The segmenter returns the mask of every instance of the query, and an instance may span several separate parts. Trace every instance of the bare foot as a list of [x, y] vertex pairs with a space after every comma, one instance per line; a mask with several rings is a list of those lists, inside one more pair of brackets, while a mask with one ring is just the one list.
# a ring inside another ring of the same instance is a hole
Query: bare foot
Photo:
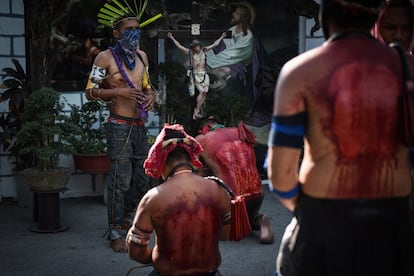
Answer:
[[126, 253], [128, 252], [125, 241], [121, 238], [119, 238], [119, 239], [111, 241], [111, 247], [114, 252], [121, 253]]
[[260, 237], [260, 242], [263, 244], [273, 244], [274, 240], [272, 230], [270, 219], [268, 216], [264, 215], [263, 214], [260, 225], [261, 230]]
[[132, 226], [128, 221], [124, 221], [121, 225], [121, 229], [124, 230], [128, 231], [131, 227]]
[[197, 119], [201, 118], [200, 110], [197, 108], [194, 109], [193, 120], [197, 120]]

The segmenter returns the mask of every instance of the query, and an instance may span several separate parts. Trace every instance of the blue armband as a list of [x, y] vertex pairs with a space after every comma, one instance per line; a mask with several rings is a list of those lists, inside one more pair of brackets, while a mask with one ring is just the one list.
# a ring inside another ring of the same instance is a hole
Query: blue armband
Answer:
[[293, 115], [285, 116], [273, 116], [269, 136], [268, 145], [269, 147], [276, 146], [281, 146], [295, 148], [303, 148], [303, 138], [305, 134], [305, 128], [307, 124], [307, 115], [304, 111]]
[[302, 183], [298, 182], [297, 183], [291, 190], [285, 191], [280, 191], [276, 189], [272, 186], [272, 183], [269, 183], [269, 190], [273, 193], [277, 195], [279, 197], [283, 199], [289, 199], [293, 198], [298, 195], [299, 192], [301, 188], [301, 184]]
[[263, 168], [265, 173], [267, 174], [268, 166], [268, 154], [267, 151], [264, 159]]

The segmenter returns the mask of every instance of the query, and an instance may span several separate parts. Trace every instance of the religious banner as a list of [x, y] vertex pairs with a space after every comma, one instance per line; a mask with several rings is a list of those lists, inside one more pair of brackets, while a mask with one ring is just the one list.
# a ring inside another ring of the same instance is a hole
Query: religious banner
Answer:
[[201, 121], [212, 114], [228, 126], [236, 125], [241, 119], [253, 127], [259, 128], [269, 124], [273, 105], [273, 91], [280, 68], [288, 60], [298, 54], [298, 15], [288, 1], [274, 0], [267, 1], [165, 1], [168, 14], [168, 29], [159, 29], [157, 33], [158, 45], [157, 57], [159, 74], [166, 78], [165, 117], [167, 121], [172, 119], [185, 125], [190, 132], [196, 133]]

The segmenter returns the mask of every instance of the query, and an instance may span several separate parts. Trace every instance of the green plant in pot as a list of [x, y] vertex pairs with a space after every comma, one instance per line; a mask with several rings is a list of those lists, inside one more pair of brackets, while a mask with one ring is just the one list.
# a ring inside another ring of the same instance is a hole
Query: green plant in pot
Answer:
[[18, 60], [12, 59], [15, 68], [10, 67], [6, 67], [2, 69], [1, 75], [3, 82], [0, 86], [5, 89], [0, 96], [0, 103], [8, 101], [8, 106], [9, 112], [3, 113], [0, 117], [0, 125], [1, 129], [0, 136], [0, 142], [3, 146], [4, 151], [11, 154], [11, 158], [15, 156], [15, 150], [14, 148], [17, 134], [20, 130], [21, 126], [21, 115], [23, 112], [25, 104], [30, 95], [31, 89], [27, 76]]
[[77, 170], [87, 173], [95, 174], [100, 173], [108, 173], [110, 163], [106, 153], [107, 148], [106, 137], [106, 126], [105, 117], [101, 111], [108, 109], [105, 103], [97, 101], [89, 101], [81, 106], [70, 104], [71, 109], [71, 113], [69, 117], [70, 122], [79, 126], [81, 130], [81, 134], [75, 134], [68, 137], [68, 143], [74, 147], [75, 151], [73, 155], [75, 168]]
[[62, 189], [66, 186], [70, 176], [70, 168], [61, 168], [58, 166], [60, 154], [72, 154], [74, 151], [74, 147], [66, 142], [68, 137], [72, 135], [80, 132], [80, 128], [75, 124], [71, 122], [63, 112], [64, 103], [60, 98], [60, 94], [52, 88], [45, 87], [33, 92], [27, 101], [21, 117], [22, 125], [17, 137], [15, 148], [18, 157], [16, 161], [20, 168], [24, 168], [23, 173], [32, 190], [37, 191], [52, 191]]
[[[9, 155], [9, 159], [14, 166], [12, 169], [15, 176], [16, 190], [16, 194], [19, 207], [27, 207], [32, 206], [32, 194], [21, 173], [22, 167], [19, 166], [28, 162], [22, 160], [23, 156], [18, 156], [16, 150], [16, 141], [17, 135], [21, 128], [21, 117], [26, 102], [30, 96], [31, 92], [31, 84], [28, 77], [23, 68], [17, 59], [11, 59], [11, 60], [15, 67], [4, 67], [1, 71], [2, 82], [1, 86], [4, 90], [0, 96], [0, 103], [8, 103], [8, 112], [0, 114], [0, 143], [3, 148], [3, 152]], [[14, 162], [17, 158], [21, 159], [19, 163]]]

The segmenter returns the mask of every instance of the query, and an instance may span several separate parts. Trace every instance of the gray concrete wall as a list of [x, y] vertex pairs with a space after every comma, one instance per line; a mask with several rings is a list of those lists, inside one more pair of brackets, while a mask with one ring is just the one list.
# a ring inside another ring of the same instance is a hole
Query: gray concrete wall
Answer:
[[[25, 54], [24, 31], [24, 11], [23, 0], [0, 0], [0, 69], [7, 67], [14, 67], [11, 59], [14, 58], [18, 60], [25, 68]], [[16, 192], [15, 182], [12, 170], [13, 166], [8, 156], [4, 156], [0, 150], [0, 202], [2, 197], [11, 197], [15, 196]], [[0, 112], [7, 112], [9, 103], [5, 102], [0, 104]], [[4, 90], [0, 88], [0, 94]]]
[[11, 58], [16, 58], [24, 67], [25, 63], [25, 54], [24, 31], [24, 11], [23, 0], [1, 0], [0, 3], [0, 69], [5, 67], [12, 66]]

